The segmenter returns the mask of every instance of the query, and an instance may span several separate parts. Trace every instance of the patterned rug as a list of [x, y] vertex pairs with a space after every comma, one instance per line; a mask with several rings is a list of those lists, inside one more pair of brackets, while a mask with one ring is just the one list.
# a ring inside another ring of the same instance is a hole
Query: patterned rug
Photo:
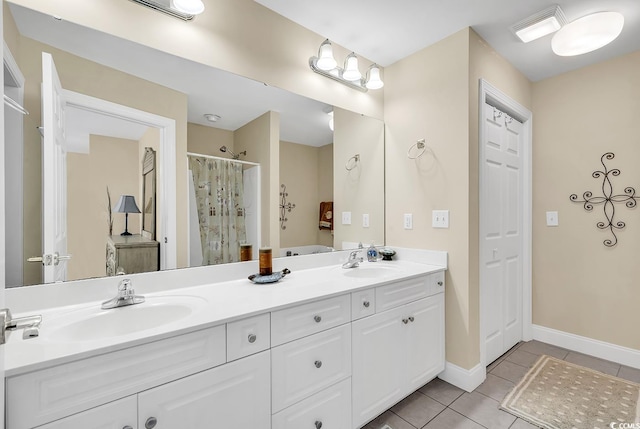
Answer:
[[500, 404], [502, 409], [535, 425], [547, 429], [585, 429], [640, 428], [640, 415], [640, 385], [635, 383], [567, 362], [543, 355]]

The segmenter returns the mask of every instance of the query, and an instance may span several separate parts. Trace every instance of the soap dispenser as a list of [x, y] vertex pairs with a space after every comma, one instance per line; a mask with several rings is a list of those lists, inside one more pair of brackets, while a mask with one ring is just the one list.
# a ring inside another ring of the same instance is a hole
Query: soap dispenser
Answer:
[[376, 262], [378, 259], [378, 252], [376, 248], [372, 242], [367, 251], [367, 260], [370, 262]]

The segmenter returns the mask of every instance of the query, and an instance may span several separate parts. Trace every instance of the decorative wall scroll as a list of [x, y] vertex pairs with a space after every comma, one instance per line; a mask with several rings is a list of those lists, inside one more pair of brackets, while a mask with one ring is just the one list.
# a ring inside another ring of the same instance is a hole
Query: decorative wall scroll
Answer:
[[611, 179], [612, 176], [619, 176], [621, 173], [619, 169], [615, 169], [609, 170], [604, 160], [612, 160], [615, 156], [612, 152], [607, 152], [601, 158], [601, 163], [603, 166], [603, 171], [597, 170], [592, 173], [592, 177], [597, 179], [602, 178], [602, 190], [603, 196], [593, 196], [592, 191], [585, 191], [582, 196], [584, 198], [580, 201], [575, 193], [569, 196], [570, 200], [574, 202], [583, 203], [584, 210], [592, 211], [595, 205], [603, 204], [603, 210], [606, 221], [597, 222], [596, 226], [600, 229], [609, 229], [613, 238], [608, 238], [603, 241], [603, 244], [608, 247], [613, 247], [619, 242], [614, 230], [619, 230], [625, 227], [625, 222], [615, 220], [615, 210], [616, 204], [624, 203], [627, 208], [633, 208], [637, 206], [637, 201], [640, 197], [636, 197], [636, 190], [632, 187], [628, 187], [624, 188], [623, 194], [614, 195]]
[[286, 186], [283, 184], [281, 184], [280, 201], [280, 206], [279, 204], [280, 212], [280, 225], [282, 230], [287, 229], [285, 224], [288, 219], [286, 216], [286, 212], [291, 212], [294, 207], [295, 209], [295, 204], [286, 201], [288, 194], [286, 191]]

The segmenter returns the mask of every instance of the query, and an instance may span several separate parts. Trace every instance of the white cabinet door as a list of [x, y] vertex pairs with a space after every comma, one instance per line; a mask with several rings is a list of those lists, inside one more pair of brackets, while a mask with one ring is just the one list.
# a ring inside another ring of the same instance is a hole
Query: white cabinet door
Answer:
[[39, 429], [68, 429], [72, 428], [93, 429], [137, 429], [137, 400], [135, 395], [133, 395], [74, 415], [56, 421], [39, 427]]
[[154, 418], [157, 422], [154, 429], [198, 429], [208, 427], [231, 429], [270, 428], [271, 412], [270, 381], [270, 353], [266, 351], [164, 385], [138, 394], [138, 428], [145, 428], [145, 423]]
[[352, 324], [352, 405], [353, 427], [359, 427], [379, 414], [400, 399], [404, 370], [402, 363], [405, 352], [403, 347], [406, 328], [402, 321], [405, 311], [404, 306], [355, 321]]
[[407, 342], [404, 348], [406, 360], [406, 381], [405, 385], [408, 390], [413, 391], [419, 388], [444, 370], [444, 293], [406, 305], [406, 314], [410, 321], [407, 325]]

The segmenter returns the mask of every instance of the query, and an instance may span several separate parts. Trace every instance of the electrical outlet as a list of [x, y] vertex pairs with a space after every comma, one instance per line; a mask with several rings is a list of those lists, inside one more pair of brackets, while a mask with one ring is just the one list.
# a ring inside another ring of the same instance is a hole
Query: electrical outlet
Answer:
[[546, 225], [549, 226], [557, 226], [559, 225], [558, 212], [556, 211], [547, 211], [546, 214]]
[[413, 227], [412, 214], [408, 213], [409, 214], [404, 214], [404, 229], [410, 230], [414, 228]]
[[362, 227], [364, 228], [368, 228], [370, 225], [369, 220], [369, 214], [363, 214], [362, 217]]
[[345, 225], [350, 225], [351, 223], [351, 212], [342, 212], [342, 224]]
[[449, 210], [432, 210], [432, 228], [449, 228]]

